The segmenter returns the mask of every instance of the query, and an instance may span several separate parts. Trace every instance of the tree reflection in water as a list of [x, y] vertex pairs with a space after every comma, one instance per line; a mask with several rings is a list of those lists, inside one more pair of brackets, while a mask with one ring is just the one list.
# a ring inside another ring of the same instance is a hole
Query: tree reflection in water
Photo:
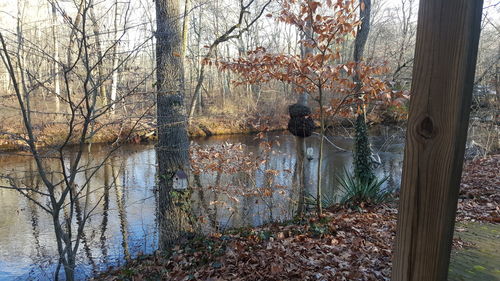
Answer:
[[[156, 162], [155, 149], [150, 145], [129, 145], [120, 149], [115, 157], [108, 159], [105, 164], [90, 181], [91, 191], [88, 197], [96, 207], [86, 229], [86, 245], [78, 254], [78, 276], [89, 276], [94, 269], [89, 260], [94, 260], [96, 270], [102, 270], [111, 265], [121, 264], [141, 253], [151, 253], [158, 248], [157, 194], [155, 190]], [[294, 190], [295, 144], [292, 136], [280, 133], [269, 133], [268, 140], [278, 141], [265, 156], [267, 161], [261, 164], [251, 173], [239, 173], [209, 172], [191, 176], [190, 181], [195, 189], [191, 197], [195, 216], [204, 218], [199, 220], [201, 229], [205, 232], [221, 231], [225, 228], [261, 224], [274, 220], [290, 219], [296, 209], [298, 191]], [[13, 191], [0, 190], [0, 274], [0, 280], [10, 280], [16, 278], [45, 280], [55, 268], [57, 254], [49, 217]], [[351, 152], [331, 152], [326, 153], [323, 169], [328, 177], [324, 178], [325, 193], [334, 194], [337, 189], [335, 175], [351, 165]], [[0, 171], [11, 171], [28, 184], [36, 186], [40, 180], [30, 168], [32, 162], [23, 157], [2, 156], [0, 160]], [[226, 136], [196, 140], [201, 146], [209, 147], [227, 142], [245, 144], [243, 154], [258, 154], [263, 151], [252, 136]], [[402, 154], [402, 150], [380, 153], [383, 163], [377, 172], [390, 175], [392, 184], [399, 185]], [[306, 192], [314, 195], [314, 172], [317, 168], [316, 143], [314, 139], [306, 145], [314, 148], [314, 154], [306, 173], [307, 179]], [[93, 162], [102, 161], [99, 157], [106, 154], [106, 147], [93, 145], [90, 155], [85, 155], [90, 167]], [[352, 141], [348, 138], [333, 137], [334, 141], [347, 149]], [[382, 137], [373, 141], [375, 147], [381, 147], [386, 138]], [[82, 171], [79, 183], [86, 180]], [[214, 186], [225, 187], [224, 192]], [[83, 208], [85, 204], [83, 199], [80, 204]], [[52, 177], [58, 177], [55, 172]]]

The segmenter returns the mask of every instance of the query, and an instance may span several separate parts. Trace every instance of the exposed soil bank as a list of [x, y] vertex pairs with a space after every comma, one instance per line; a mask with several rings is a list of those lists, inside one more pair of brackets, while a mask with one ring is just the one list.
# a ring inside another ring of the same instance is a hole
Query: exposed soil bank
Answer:
[[[218, 135], [247, 134], [269, 131], [286, 130], [289, 118], [286, 114], [278, 114], [274, 116], [260, 116], [248, 115], [208, 117], [198, 117], [189, 124], [188, 133], [190, 137], [205, 137]], [[156, 141], [156, 124], [154, 118], [145, 118], [139, 121], [132, 120], [125, 122], [117, 121], [104, 124], [93, 124], [92, 135], [87, 142], [96, 144], [105, 143], [111, 144], [116, 143], [142, 143]], [[490, 123], [476, 123], [469, 135], [474, 139], [481, 139], [473, 143], [473, 149], [477, 150], [475, 154], [497, 153], [500, 149], [500, 126]], [[65, 125], [60, 123], [55, 125], [43, 126], [34, 128], [38, 147], [51, 147], [61, 145], [68, 131]], [[17, 151], [28, 150], [26, 142], [15, 138], [14, 135], [19, 135], [15, 130], [20, 128], [10, 128], [6, 133], [0, 136], [0, 151]], [[387, 118], [382, 120], [374, 117], [368, 119], [370, 125], [397, 125], [405, 128], [407, 122], [403, 119]], [[327, 121], [326, 126], [331, 128], [340, 127], [353, 127], [352, 119], [346, 118], [335, 118]], [[77, 134], [69, 140], [69, 145], [78, 144]], [[79, 132], [77, 127], [74, 132]], [[483, 132], [478, 134], [474, 132]]]
[[224, 135], [248, 133], [254, 133], [266, 131], [286, 130], [288, 120], [288, 116], [284, 115], [277, 115], [275, 116], [249, 116], [237, 117], [227, 116], [212, 118], [214, 117], [200, 117], [190, 123], [188, 130], [189, 135], [192, 137], [219, 135]]
[[[202, 117], [196, 119], [189, 124], [188, 131], [190, 137], [198, 137], [218, 135], [243, 134], [254, 133], [266, 131], [286, 130], [288, 120], [286, 115], [279, 115], [277, 116], [236, 116]], [[151, 119], [145, 119], [140, 121], [130, 121], [126, 123], [116, 122], [112, 122], [108, 124], [94, 124], [92, 131], [92, 137], [88, 139], [88, 143], [109, 143], [109, 144], [121, 142], [130, 143], [142, 143], [156, 140], [155, 130], [156, 126], [155, 121]], [[66, 126], [61, 124], [35, 128], [35, 133], [38, 137], [37, 142], [38, 147], [46, 147], [57, 146], [63, 144], [68, 130]], [[0, 151], [16, 151], [28, 149], [26, 142], [6, 135], [0, 136]], [[76, 135], [68, 141], [70, 146], [79, 143], [78, 134], [74, 134]], [[17, 134], [13, 128], [11, 135]]]

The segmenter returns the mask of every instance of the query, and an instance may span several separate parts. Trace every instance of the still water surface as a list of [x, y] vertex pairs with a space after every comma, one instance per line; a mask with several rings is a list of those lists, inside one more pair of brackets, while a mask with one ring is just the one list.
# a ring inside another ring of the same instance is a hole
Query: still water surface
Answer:
[[[89, 198], [97, 206], [86, 227], [86, 238], [79, 251], [77, 275], [83, 281], [97, 271], [104, 270], [110, 266], [123, 264], [126, 258], [156, 251], [157, 245], [155, 176], [156, 172], [156, 157], [153, 145], [128, 145], [122, 147], [96, 174], [90, 181], [93, 191]], [[291, 199], [293, 190], [293, 171], [295, 167], [295, 138], [287, 133], [267, 133], [264, 140], [275, 142], [267, 161], [251, 177], [225, 174], [219, 175], [221, 185], [241, 184], [259, 187], [265, 184], [265, 170], [276, 170], [280, 172], [274, 179], [274, 183], [285, 187], [268, 197], [254, 196], [228, 196], [211, 189], [218, 177], [212, 173], [199, 176], [202, 188], [194, 191], [192, 198], [195, 212], [204, 218], [203, 229], [208, 232], [223, 228], [253, 225], [290, 218], [295, 206]], [[51, 280], [58, 257], [50, 217], [41, 209], [15, 191], [0, 188], [0, 280]], [[403, 131], [397, 128], [378, 127], [371, 130], [371, 139], [373, 149], [380, 157], [382, 164], [377, 169], [378, 176], [388, 176], [388, 186], [399, 188], [403, 153]], [[325, 197], [331, 197], [338, 193], [339, 189], [336, 177], [352, 167], [352, 152], [338, 150], [325, 143], [324, 164], [322, 168]], [[0, 155], [0, 174], [14, 175], [28, 186], [42, 185], [36, 174], [34, 163], [27, 157]], [[192, 140], [202, 146], [211, 146], [223, 143], [242, 143], [247, 153], [260, 153], [259, 140], [249, 134], [203, 138]], [[319, 137], [307, 138], [307, 146], [312, 148], [313, 154], [306, 167], [307, 191], [314, 197], [319, 141]], [[90, 163], [98, 162], [107, 155], [109, 147], [94, 145], [84, 159]], [[328, 138], [338, 146], [350, 150], [354, 141], [346, 130]], [[82, 171], [77, 181], [83, 182], [88, 175]]]

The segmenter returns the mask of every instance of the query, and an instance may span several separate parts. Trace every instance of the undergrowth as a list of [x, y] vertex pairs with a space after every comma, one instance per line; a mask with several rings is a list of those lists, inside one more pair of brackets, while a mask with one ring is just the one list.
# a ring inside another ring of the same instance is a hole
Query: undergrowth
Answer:
[[337, 178], [341, 186], [343, 194], [340, 199], [341, 204], [354, 209], [364, 208], [365, 206], [376, 205], [389, 201], [392, 197], [393, 189], [383, 188], [383, 184], [387, 181], [388, 177], [385, 177], [381, 179], [374, 177], [368, 181], [361, 180], [346, 170], [343, 176]]

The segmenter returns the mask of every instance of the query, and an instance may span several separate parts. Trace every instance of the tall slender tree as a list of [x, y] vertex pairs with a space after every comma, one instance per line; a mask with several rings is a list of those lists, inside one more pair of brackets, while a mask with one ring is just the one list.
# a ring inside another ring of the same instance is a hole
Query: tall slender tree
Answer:
[[54, 2], [50, 1], [49, 2], [52, 14], [52, 24], [51, 26], [53, 39], [54, 57], [53, 67], [54, 79], [54, 87], [55, 99], [54, 99], [56, 107], [55, 109], [58, 114], [60, 110], [60, 105], [61, 89], [60, 85], [59, 64], [59, 41], [57, 29], [58, 19], [56, 5]]
[[367, 130], [365, 106], [362, 90], [363, 85], [359, 75], [360, 69], [359, 65], [363, 57], [365, 47], [369, 33], [370, 27], [371, 0], [359, 0], [359, 7], [361, 23], [358, 28], [355, 40], [353, 58], [356, 64], [356, 73], [353, 80], [356, 84], [355, 91], [358, 95], [360, 99], [360, 103], [355, 127], [356, 133], [356, 139], [354, 153], [354, 163], [355, 177], [361, 182], [370, 182], [374, 177], [372, 165], [371, 154], [372, 154], [367, 134]]
[[112, 73], [111, 92], [110, 97], [111, 101], [112, 113], [115, 113], [117, 94], [118, 82], [119, 76], [119, 65], [118, 50], [120, 42], [119, 43], [120, 39], [118, 35], [118, 24], [119, 20], [118, 16], [119, 4], [118, 0], [115, 0], [115, 6], [113, 26], [114, 26], [113, 35], [114, 45], [112, 53]]
[[103, 61], [104, 57], [103, 49], [101, 39], [101, 33], [99, 24], [97, 16], [96, 17], [94, 6], [96, 5], [91, 0], [89, 3], [90, 19], [92, 23], [92, 28], [94, 36], [95, 44], [96, 49], [98, 57], [97, 70], [97, 76], [95, 80], [97, 81], [97, 86], [99, 90], [99, 94], [101, 101], [101, 105], [107, 105], [108, 101], [107, 100], [107, 95], [106, 88], [104, 82], [105, 78]]
[[173, 179], [177, 172], [187, 170], [189, 142], [186, 127], [186, 109], [184, 103], [184, 77], [182, 53], [182, 41], [180, 9], [178, 0], [156, 0], [156, 15], [157, 21], [156, 40], [157, 106], [158, 140], [157, 149], [159, 196], [159, 218], [160, 250], [166, 250], [180, 237], [181, 233], [187, 226], [187, 222], [185, 208], [179, 208], [178, 202], [174, 204], [174, 200], [179, 198], [173, 188]]
[[[297, 176], [299, 181], [298, 188], [299, 191], [298, 202], [297, 216], [300, 217], [303, 215], [305, 206], [306, 180], [306, 173], [305, 173], [307, 162], [305, 161], [306, 147], [306, 141], [304, 137], [300, 137], [296, 136], [296, 152], [297, 158], [296, 162], [297, 168]], [[313, 36], [312, 27], [312, 20], [313, 22], [312, 14], [308, 14], [307, 21], [305, 27], [301, 35], [302, 36], [301, 47], [301, 58], [306, 59], [308, 55], [312, 55], [314, 52], [313, 48], [312, 48], [306, 44], [304, 44], [305, 40], [312, 40]], [[309, 95], [306, 91], [302, 91], [298, 98], [297, 104], [305, 106], [309, 106]], [[318, 192], [318, 196], [317, 205], [318, 211], [321, 207], [320, 192]], [[322, 169], [319, 167], [319, 171]], [[320, 167], [322, 165], [317, 165]]]

